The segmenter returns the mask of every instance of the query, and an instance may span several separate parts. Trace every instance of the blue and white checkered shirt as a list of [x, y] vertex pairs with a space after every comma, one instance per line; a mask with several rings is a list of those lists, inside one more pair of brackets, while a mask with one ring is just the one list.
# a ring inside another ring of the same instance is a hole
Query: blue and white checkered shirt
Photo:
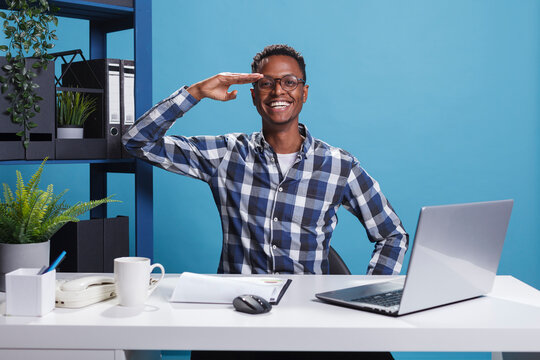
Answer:
[[223, 233], [223, 244], [218, 273], [272, 273], [325, 274], [329, 272], [328, 257], [330, 240], [337, 221], [336, 211], [342, 205], [359, 219], [366, 229], [369, 240], [376, 244], [368, 268], [368, 274], [399, 274], [408, 242], [408, 236], [395, 212], [380, 190], [378, 183], [363, 170], [357, 159], [342, 149], [336, 148], [312, 137], [304, 125], [299, 124], [299, 130], [305, 138], [296, 161], [286, 174], [281, 173], [276, 154], [260, 132], [250, 134], [235, 133], [218, 136], [165, 136], [166, 131], [198, 101], [183, 87], [142, 115], [123, 137], [124, 146], [133, 155], [163, 169], [202, 180], [209, 184], [221, 218]]

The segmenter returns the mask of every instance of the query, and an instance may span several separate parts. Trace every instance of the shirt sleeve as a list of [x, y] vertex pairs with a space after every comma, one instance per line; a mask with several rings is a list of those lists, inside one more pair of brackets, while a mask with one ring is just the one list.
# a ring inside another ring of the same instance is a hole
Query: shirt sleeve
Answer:
[[364, 226], [369, 240], [375, 243], [375, 248], [368, 266], [368, 275], [384, 275], [399, 274], [403, 263], [403, 259], [408, 245], [408, 236], [399, 218], [381, 191], [378, 183], [359, 165], [358, 161], [354, 159], [352, 168], [348, 178], [343, 202], [343, 206], [360, 220]]
[[129, 153], [134, 156], [166, 170], [198, 179], [208, 182], [215, 172], [227, 150], [227, 140], [225, 136], [197, 136], [189, 137], [173, 135], [169, 136], [165, 135], [168, 129], [174, 124], [175, 120], [181, 117], [199, 101], [186, 91], [187, 87], [183, 87], [157, 104], [140, 117], [122, 138], [122, 142]]

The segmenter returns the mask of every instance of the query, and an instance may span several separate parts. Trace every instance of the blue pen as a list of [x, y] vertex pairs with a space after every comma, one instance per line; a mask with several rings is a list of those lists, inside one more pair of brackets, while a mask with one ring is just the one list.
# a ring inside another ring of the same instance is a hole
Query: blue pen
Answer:
[[62, 251], [62, 252], [50, 266], [43, 272], [46, 273], [55, 269], [60, 263], [64, 258], [66, 254], [66, 251]]
[[44, 265], [44, 267], [43, 265], [39, 271], [38, 271], [37, 275], [41, 275], [45, 273], [44, 272], [47, 270], [48, 266]]

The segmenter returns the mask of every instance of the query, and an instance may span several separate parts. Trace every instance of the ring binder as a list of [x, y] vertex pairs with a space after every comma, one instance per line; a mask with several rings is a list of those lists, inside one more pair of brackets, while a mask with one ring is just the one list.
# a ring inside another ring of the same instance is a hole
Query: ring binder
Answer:
[[[135, 121], [135, 66], [134, 61], [128, 60], [121, 60], [121, 91], [122, 95], [121, 108], [121, 136], [123, 136]], [[128, 158], [132, 157], [121, 145], [122, 158]]]

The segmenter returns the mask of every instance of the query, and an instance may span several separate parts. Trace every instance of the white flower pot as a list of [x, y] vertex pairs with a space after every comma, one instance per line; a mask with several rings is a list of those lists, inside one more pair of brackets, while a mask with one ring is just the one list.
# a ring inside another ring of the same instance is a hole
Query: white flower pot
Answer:
[[82, 127], [58, 127], [57, 130], [57, 138], [60, 139], [82, 139], [84, 130]]
[[0, 243], [0, 291], [5, 291], [5, 274], [19, 268], [39, 268], [49, 265], [50, 241], [45, 242], [25, 244], [12, 244]]

